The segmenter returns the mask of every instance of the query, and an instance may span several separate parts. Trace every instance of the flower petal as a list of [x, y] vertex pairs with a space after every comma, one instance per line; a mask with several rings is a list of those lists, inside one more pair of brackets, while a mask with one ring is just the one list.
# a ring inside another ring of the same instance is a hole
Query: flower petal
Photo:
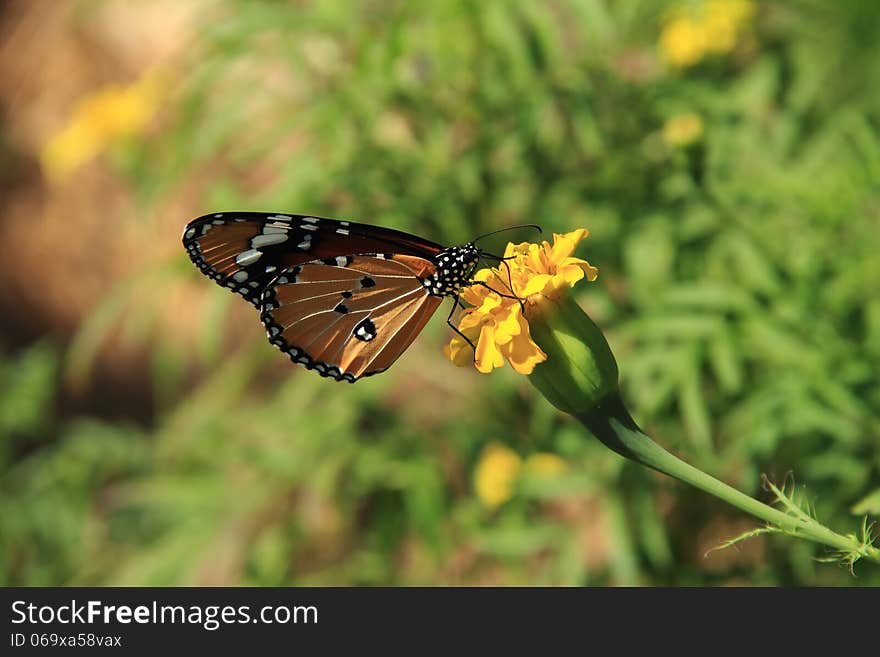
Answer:
[[475, 357], [475, 365], [478, 371], [482, 373], [489, 373], [494, 369], [504, 366], [504, 359], [494, 340], [495, 328], [492, 324], [484, 324], [481, 330], [480, 336], [477, 345]]
[[589, 235], [589, 231], [583, 227], [564, 234], [554, 234], [554, 243], [548, 254], [552, 263], [560, 263], [572, 254], [581, 240], [585, 239]]
[[520, 315], [518, 318], [520, 326], [520, 334], [503, 347], [502, 351], [515, 371], [521, 374], [531, 374], [535, 366], [547, 359], [547, 355], [530, 337], [528, 321]]

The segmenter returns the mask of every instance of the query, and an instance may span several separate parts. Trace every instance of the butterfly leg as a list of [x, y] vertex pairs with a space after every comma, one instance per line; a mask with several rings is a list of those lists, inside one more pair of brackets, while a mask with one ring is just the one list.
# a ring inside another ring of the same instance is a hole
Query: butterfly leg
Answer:
[[460, 301], [460, 297], [456, 296], [451, 310], [447, 318], [447, 323], [453, 331], [469, 344], [474, 353], [474, 362], [476, 358], [476, 347], [472, 341], [458, 329], [452, 321], [452, 317], [459, 304], [464, 308]]
[[500, 263], [504, 265], [507, 271], [508, 275], [508, 289], [512, 292], [514, 292], [513, 287], [512, 278], [512, 274], [509, 266], [505, 259], [501, 258]]
[[513, 299], [517, 300], [521, 307], [522, 312], [526, 312], [525, 311], [524, 299], [515, 295], [506, 294], [498, 291], [482, 281], [470, 281], [467, 285], [478, 285], [484, 287], [489, 290], [497, 294], [503, 298]]
[[518, 256], [515, 254], [510, 256], [502, 257], [483, 252], [483, 257], [494, 260], [506, 268], [508, 275], [508, 282], [507, 286], [510, 291], [514, 293], [513, 287], [511, 270], [506, 260], [514, 259]]

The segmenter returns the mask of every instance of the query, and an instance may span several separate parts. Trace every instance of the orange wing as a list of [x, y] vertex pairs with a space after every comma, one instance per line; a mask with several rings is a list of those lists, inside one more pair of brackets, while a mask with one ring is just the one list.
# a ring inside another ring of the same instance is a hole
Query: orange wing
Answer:
[[442, 301], [441, 297], [430, 294], [421, 280], [437, 271], [433, 262], [417, 256], [401, 255], [362, 254], [311, 261], [285, 270], [266, 287], [262, 297], [262, 318], [270, 342], [289, 355], [292, 360], [327, 377], [351, 382], [387, 370], [414, 340]]

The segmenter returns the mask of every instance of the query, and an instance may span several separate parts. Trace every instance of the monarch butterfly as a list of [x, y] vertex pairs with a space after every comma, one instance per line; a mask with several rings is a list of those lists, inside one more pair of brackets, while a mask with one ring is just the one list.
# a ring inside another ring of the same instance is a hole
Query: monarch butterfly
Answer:
[[476, 241], [493, 233], [485, 234], [463, 245], [446, 247], [417, 236], [377, 226], [305, 215], [247, 212], [207, 214], [190, 222], [183, 231], [183, 244], [191, 260], [209, 279], [239, 294], [258, 308], [269, 342], [287, 354], [291, 360], [334, 380], [352, 382], [387, 370], [412, 342], [446, 297], [456, 298], [447, 322], [458, 333], [451, 321], [462, 287], [482, 283], [471, 279], [481, 257], [504, 261], [476, 247]]

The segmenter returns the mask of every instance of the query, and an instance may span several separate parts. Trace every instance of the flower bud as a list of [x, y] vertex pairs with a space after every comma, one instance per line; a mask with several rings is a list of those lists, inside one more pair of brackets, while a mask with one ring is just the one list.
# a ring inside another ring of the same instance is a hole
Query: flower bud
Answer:
[[618, 367], [607, 341], [599, 328], [570, 296], [563, 296], [552, 302], [543, 303], [529, 319], [530, 330], [533, 339], [547, 355], [547, 360], [536, 365], [529, 378], [533, 385], [557, 408], [572, 415], [579, 416], [590, 412], [603, 400], [618, 393]]

